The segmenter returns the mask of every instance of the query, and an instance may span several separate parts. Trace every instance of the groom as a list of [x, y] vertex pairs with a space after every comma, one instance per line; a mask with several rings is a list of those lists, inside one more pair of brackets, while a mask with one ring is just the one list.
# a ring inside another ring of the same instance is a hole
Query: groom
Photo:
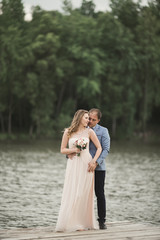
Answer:
[[[95, 164], [93, 164], [89, 163], [89, 171], [94, 171], [95, 169], [95, 193], [97, 198], [97, 202], [99, 227], [101, 229], [107, 229], [107, 226], [105, 225], [106, 215], [106, 204], [104, 190], [105, 178], [106, 168], [105, 159], [109, 152], [110, 146], [110, 137], [107, 128], [103, 127], [98, 124], [102, 116], [102, 114], [99, 109], [92, 108], [89, 112], [89, 127], [93, 129], [97, 136], [101, 144], [102, 150], [100, 157], [97, 160]], [[90, 142], [89, 150], [92, 157], [93, 158], [96, 152], [96, 148], [93, 142]]]

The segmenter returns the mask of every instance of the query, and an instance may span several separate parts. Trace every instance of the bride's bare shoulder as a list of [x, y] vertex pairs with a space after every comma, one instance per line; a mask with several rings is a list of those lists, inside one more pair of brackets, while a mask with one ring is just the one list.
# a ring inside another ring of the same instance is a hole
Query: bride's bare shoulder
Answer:
[[63, 134], [63, 135], [68, 136], [68, 128], [65, 128]]
[[94, 133], [93, 129], [89, 128], [88, 129], [89, 136], [91, 136], [93, 133], [94, 135]]

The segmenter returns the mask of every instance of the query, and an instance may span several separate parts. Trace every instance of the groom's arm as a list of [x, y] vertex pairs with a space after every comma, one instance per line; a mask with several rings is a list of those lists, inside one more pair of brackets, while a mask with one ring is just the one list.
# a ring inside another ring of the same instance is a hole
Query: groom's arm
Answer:
[[96, 163], [97, 161], [98, 165], [101, 165], [105, 159], [109, 152], [110, 148], [110, 138], [109, 133], [107, 129], [108, 128], [104, 128], [103, 130], [101, 142], [102, 151], [100, 156], [97, 160]]

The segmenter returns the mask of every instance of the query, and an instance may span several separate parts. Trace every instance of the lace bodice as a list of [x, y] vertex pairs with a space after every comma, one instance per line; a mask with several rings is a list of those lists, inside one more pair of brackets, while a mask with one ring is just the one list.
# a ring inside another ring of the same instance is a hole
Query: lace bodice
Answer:
[[79, 132], [72, 134], [69, 140], [69, 148], [71, 148], [75, 147], [75, 142], [79, 139], [81, 138], [85, 140], [86, 143], [87, 141], [87, 144], [86, 149], [85, 149], [82, 151], [83, 153], [87, 151], [88, 153], [89, 151], [89, 129], [87, 128], [81, 132]]

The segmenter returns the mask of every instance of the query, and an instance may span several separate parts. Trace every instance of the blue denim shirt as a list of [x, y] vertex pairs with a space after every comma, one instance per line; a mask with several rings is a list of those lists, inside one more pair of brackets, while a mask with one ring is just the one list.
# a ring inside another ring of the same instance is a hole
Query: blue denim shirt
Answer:
[[[97, 136], [100, 142], [102, 149], [102, 151], [98, 159], [97, 160], [98, 165], [95, 170], [99, 170], [104, 171], [106, 170], [106, 165], [105, 160], [107, 155], [108, 155], [110, 148], [110, 138], [109, 134], [108, 129], [97, 124], [96, 125], [93, 129]], [[90, 141], [89, 148], [90, 153], [93, 159], [93, 157], [94, 157], [97, 150], [97, 149], [92, 141]]]

